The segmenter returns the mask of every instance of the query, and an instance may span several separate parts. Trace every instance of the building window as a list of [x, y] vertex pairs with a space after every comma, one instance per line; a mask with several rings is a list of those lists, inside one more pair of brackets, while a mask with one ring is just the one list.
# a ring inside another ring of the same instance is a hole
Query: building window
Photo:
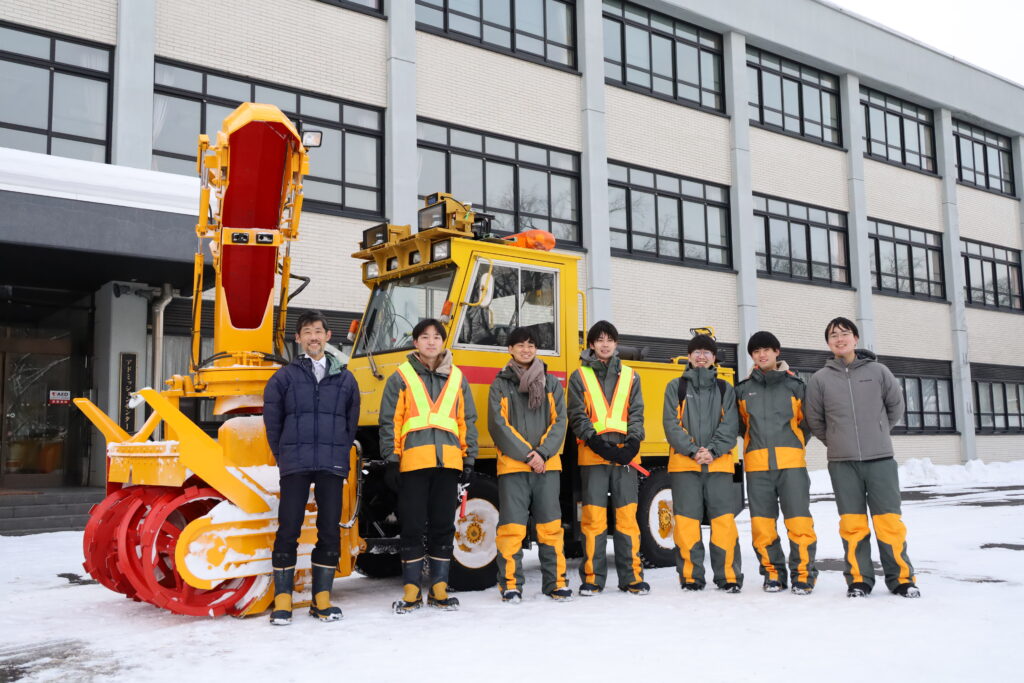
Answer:
[[566, 0], [416, 0], [416, 19], [419, 28], [433, 29], [448, 36], [484, 45], [531, 59], [572, 68], [576, 67], [575, 40], [575, 4]]
[[102, 45], [0, 23], [0, 146], [35, 152], [104, 163], [109, 161], [111, 110], [110, 84], [113, 67], [113, 49]]
[[688, 264], [731, 267], [728, 189], [722, 186], [650, 170], [609, 163], [609, 220], [612, 251], [655, 257]]
[[317, 211], [378, 216], [382, 214], [383, 163], [382, 156], [383, 113], [380, 109], [280, 86], [158, 61], [155, 68], [153, 169], [194, 176], [198, 134], [206, 132], [213, 142], [224, 118], [242, 102], [261, 102], [275, 105], [288, 115], [299, 130], [306, 128], [323, 131], [321, 147], [309, 149], [310, 171], [303, 184], [305, 207]]
[[965, 294], [967, 303], [989, 307], [1021, 310], [1022, 309], [1020, 251], [965, 239], [961, 239], [962, 256], [964, 260], [965, 276]]
[[872, 284], [875, 289], [886, 292], [895, 292], [919, 297], [944, 298], [943, 272], [941, 234], [877, 220], [869, 219], [868, 225], [872, 246], [871, 259]]
[[318, 0], [322, 2], [347, 9], [353, 9], [359, 11], [372, 13], [383, 14], [382, 5], [382, 0]]
[[975, 421], [978, 431], [991, 433], [998, 432], [1020, 432], [1024, 427], [1024, 384], [1004, 382], [974, 381], [975, 403]]
[[759, 272], [772, 276], [821, 282], [849, 284], [847, 241], [847, 221], [845, 213], [755, 194], [753, 198], [755, 218], [763, 224], [757, 231], [757, 256]]
[[750, 118], [753, 122], [811, 139], [835, 145], [841, 145], [838, 82], [837, 77], [749, 46], [747, 56]]
[[952, 387], [951, 381], [946, 378], [900, 376], [897, 378], [903, 391], [905, 400], [905, 411], [903, 423], [895, 428], [897, 432], [952, 431], [955, 427], [953, 412]]
[[861, 101], [864, 110], [866, 154], [871, 157], [882, 159], [898, 164], [935, 173], [933, 115], [931, 110], [865, 87], [860, 87]]
[[953, 120], [954, 137], [956, 138], [958, 179], [961, 183], [1010, 195], [1014, 195], [1014, 180], [1012, 159], [1009, 138], [985, 130], [960, 121]]
[[579, 199], [579, 154], [511, 138], [421, 120], [418, 124], [418, 154], [417, 187], [420, 198], [439, 191], [449, 192], [457, 199], [495, 217], [492, 226], [496, 232], [507, 234], [529, 229], [540, 229], [552, 232], [559, 241], [580, 244]]
[[722, 43], [721, 35], [626, 2], [604, 0], [604, 49], [605, 75], [608, 82], [624, 85], [718, 111], [724, 111]]

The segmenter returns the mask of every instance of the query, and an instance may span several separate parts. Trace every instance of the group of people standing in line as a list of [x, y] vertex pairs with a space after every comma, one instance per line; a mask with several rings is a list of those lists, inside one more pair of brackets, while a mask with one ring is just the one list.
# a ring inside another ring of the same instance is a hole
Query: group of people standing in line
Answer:
[[[812, 593], [817, 575], [805, 448], [811, 434], [826, 444], [829, 470], [839, 514], [848, 597], [866, 597], [874, 586], [868, 515], [870, 511], [887, 589], [906, 598], [920, 597], [906, 547], [906, 528], [901, 520], [899, 482], [889, 429], [903, 416], [903, 395], [896, 378], [870, 351], [857, 349], [858, 329], [842, 316], [827, 323], [824, 337], [833, 356], [806, 384], [780, 360], [780, 342], [770, 331], [755, 332], [746, 345], [755, 369], [734, 387], [717, 376], [717, 341], [701, 333], [688, 342], [686, 370], [664, 390], [663, 424], [668, 444], [676, 566], [682, 590], [699, 591], [706, 586], [701, 522], [710, 524], [709, 555], [715, 587], [727, 593], [739, 593], [743, 587], [733, 477], [738, 438], [742, 438], [752, 537], [765, 592]], [[568, 377], [566, 391], [538, 356], [538, 339], [529, 327], [513, 329], [507, 341], [510, 359], [490, 384], [487, 425], [498, 452], [497, 580], [502, 602], [519, 603], [523, 592], [522, 549], [532, 515], [541, 566], [543, 594], [559, 602], [573, 599], [567, 576], [559, 496], [562, 447], [570, 426], [576, 441], [581, 484], [581, 529], [583, 540], [579, 596], [598, 596], [607, 584], [608, 505], [612, 505], [614, 561], [619, 591], [640, 596], [651, 590], [644, 578], [637, 519], [639, 450], [645, 438], [643, 398], [639, 374], [619, 360], [616, 327], [602, 320], [589, 329], [579, 368]], [[424, 319], [412, 331], [414, 350], [387, 380], [380, 407], [380, 456], [397, 468], [403, 593], [393, 611], [406, 614], [423, 606], [423, 578], [427, 576], [426, 605], [448, 611], [459, 607], [447, 589], [455, 535], [454, 513], [460, 487], [472, 479], [477, 449], [476, 411], [468, 381], [445, 346], [446, 330], [438, 320]], [[311, 483], [317, 505], [317, 542], [312, 555], [312, 615], [326, 621], [341, 619], [341, 609], [330, 604], [330, 588], [338, 558], [341, 495], [359, 411], [359, 392], [354, 377], [324, 350], [331, 334], [323, 315], [310, 311], [298, 319], [296, 338], [304, 353], [275, 374], [266, 386], [264, 412], [268, 441], [281, 470], [280, 524], [272, 555], [275, 590], [272, 624], [289, 624], [298, 538]], [[788, 562], [776, 525], [781, 508], [789, 542]]]

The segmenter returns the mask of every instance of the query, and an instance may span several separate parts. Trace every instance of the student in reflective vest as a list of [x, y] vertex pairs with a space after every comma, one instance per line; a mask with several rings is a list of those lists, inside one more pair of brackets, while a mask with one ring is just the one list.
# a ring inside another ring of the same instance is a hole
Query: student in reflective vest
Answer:
[[584, 538], [584, 557], [580, 567], [581, 583], [580, 596], [593, 596], [603, 590], [607, 577], [607, 507], [610, 495], [614, 511], [615, 531], [613, 537], [616, 570], [620, 590], [637, 595], [647, 594], [651, 588], [644, 580], [639, 552], [640, 534], [636, 518], [638, 479], [637, 471], [628, 464], [632, 462], [639, 463], [639, 447], [644, 438], [643, 403], [639, 376], [630, 368], [623, 365], [617, 355], [618, 332], [610, 322], [598, 321], [587, 333], [587, 348], [581, 355], [581, 367], [571, 375], [568, 385], [567, 411], [569, 424], [576, 436], [581, 479], [582, 512], [581, 527]]
[[447, 333], [442, 324], [435, 319], [424, 319], [412, 329], [414, 351], [386, 383], [380, 409], [380, 451], [383, 458], [400, 466], [398, 512], [401, 528], [400, 545], [404, 594], [392, 607], [399, 614], [420, 608], [422, 601], [420, 584], [425, 562], [429, 559], [428, 605], [442, 609], [458, 609], [458, 600], [447, 595], [448, 574], [453, 551], [458, 482], [468, 482], [477, 452], [476, 412], [468, 382], [453, 362], [452, 353], [444, 348]]

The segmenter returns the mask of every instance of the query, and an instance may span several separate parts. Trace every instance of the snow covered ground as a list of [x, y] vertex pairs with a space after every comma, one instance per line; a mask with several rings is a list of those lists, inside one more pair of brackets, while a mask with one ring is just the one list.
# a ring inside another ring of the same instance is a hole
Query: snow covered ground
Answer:
[[351, 577], [336, 581], [332, 597], [346, 612], [340, 623], [324, 624], [298, 613], [290, 627], [270, 627], [265, 617], [215, 620], [181, 617], [126, 599], [101, 587], [60, 576], [83, 574], [79, 532], [0, 538], [0, 681], [285, 681], [314, 679], [356, 681], [696, 681], [893, 681], [1024, 680], [1021, 640], [1024, 599], [1024, 462], [937, 468], [927, 461], [912, 461], [901, 468], [910, 553], [924, 597], [908, 601], [885, 592], [881, 579], [869, 599], [846, 599], [837, 516], [825, 473], [814, 473], [812, 486], [821, 573], [813, 596], [762, 593], [745, 512], [740, 521], [746, 587], [741, 595], [680, 592], [674, 569], [647, 570], [653, 592], [640, 598], [615, 591], [556, 605], [540, 594], [536, 552], [527, 554], [527, 587], [522, 605], [501, 605], [495, 590], [459, 594], [463, 610], [451, 614], [426, 609], [404, 617], [391, 614], [388, 606], [400, 593], [398, 581]]

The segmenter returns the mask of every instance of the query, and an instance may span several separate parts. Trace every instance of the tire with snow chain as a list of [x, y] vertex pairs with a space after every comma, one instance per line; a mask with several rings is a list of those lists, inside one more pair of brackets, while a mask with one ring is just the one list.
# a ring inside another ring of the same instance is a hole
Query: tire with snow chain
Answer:
[[670, 475], [665, 467], [651, 468], [651, 475], [643, 479], [639, 487], [638, 497], [637, 518], [640, 530], [640, 555], [646, 567], [662, 567], [673, 566], [675, 561], [675, 548], [673, 533], [672, 494], [670, 484]]
[[496, 534], [499, 508], [497, 482], [490, 476], [475, 474], [468, 490], [465, 519], [460, 519], [460, 509], [456, 506], [454, 549], [449, 578], [449, 584], [453, 589], [462, 591], [483, 590], [494, 586], [497, 581], [496, 554]]

